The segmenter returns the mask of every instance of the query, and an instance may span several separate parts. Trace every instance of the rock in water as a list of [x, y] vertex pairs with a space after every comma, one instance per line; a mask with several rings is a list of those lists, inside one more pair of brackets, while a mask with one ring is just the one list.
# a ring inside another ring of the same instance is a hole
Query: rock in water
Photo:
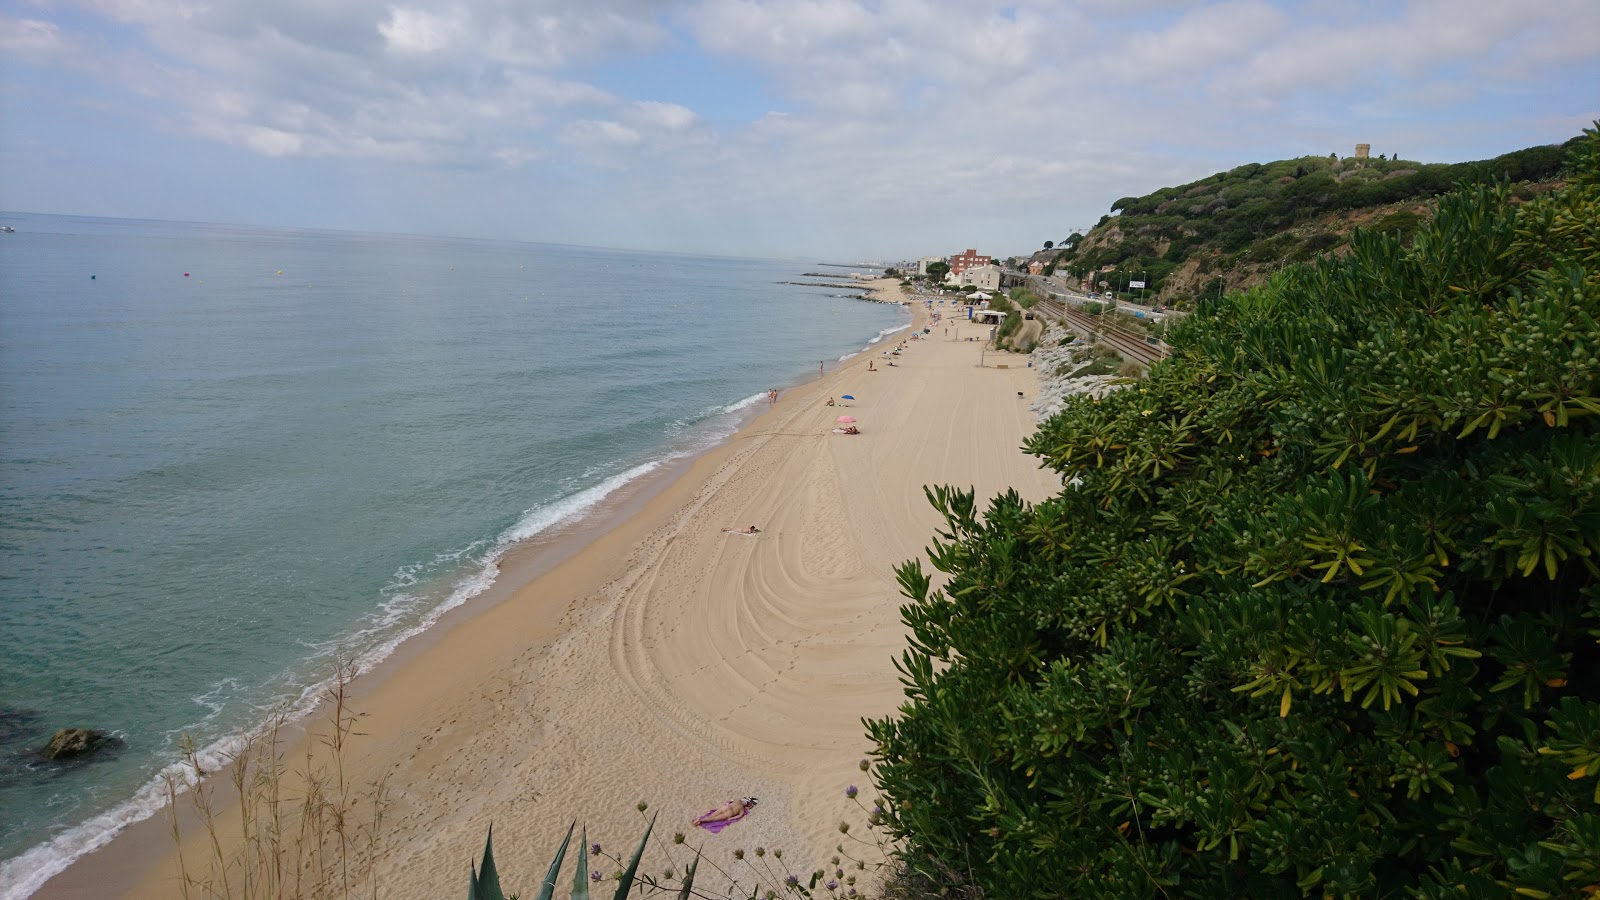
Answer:
[[93, 752], [103, 746], [110, 738], [103, 732], [91, 729], [75, 728], [62, 728], [55, 733], [47, 746], [40, 751], [45, 760], [53, 760], [77, 757]]

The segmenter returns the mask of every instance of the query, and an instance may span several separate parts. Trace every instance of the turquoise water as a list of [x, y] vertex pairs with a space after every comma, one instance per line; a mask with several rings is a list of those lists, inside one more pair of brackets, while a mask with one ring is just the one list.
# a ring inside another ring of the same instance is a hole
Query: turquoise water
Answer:
[[[805, 379], [909, 320], [899, 307], [857, 301], [839, 290], [781, 285], [815, 264], [684, 256], [504, 242], [7, 214], [17, 233], [0, 235], [0, 860], [0, 897], [24, 897], [46, 876], [156, 805], [155, 780], [185, 732], [207, 746], [260, 721], [266, 709], [300, 697], [327, 676], [337, 651], [373, 658], [487, 585], [504, 548], [591, 507], [611, 490], [730, 434], [766, 390]], [[122, 738], [120, 750], [76, 767], [45, 766], [28, 753], [60, 726], [98, 727]]]

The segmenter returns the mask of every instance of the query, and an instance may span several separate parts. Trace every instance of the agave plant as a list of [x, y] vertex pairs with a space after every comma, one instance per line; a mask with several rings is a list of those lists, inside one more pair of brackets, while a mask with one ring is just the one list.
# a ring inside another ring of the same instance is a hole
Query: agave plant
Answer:
[[[502, 891], [493, 857], [491, 824], [481, 863], [472, 869], [469, 890], [468, 900], [516, 900], [516, 894], [509, 898]], [[626, 900], [635, 885], [635, 876], [655, 822], [653, 815], [643, 835], [619, 881], [612, 900]], [[575, 821], [569, 828], [542, 881], [535, 900], [551, 900], [576, 825]], [[591, 900], [590, 883], [587, 875], [589, 859], [586, 829], [581, 833], [577, 864], [573, 877], [571, 900]], [[698, 864], [698, 853], [686, 872], [679, 896], [681, 900], [689, 898]]]

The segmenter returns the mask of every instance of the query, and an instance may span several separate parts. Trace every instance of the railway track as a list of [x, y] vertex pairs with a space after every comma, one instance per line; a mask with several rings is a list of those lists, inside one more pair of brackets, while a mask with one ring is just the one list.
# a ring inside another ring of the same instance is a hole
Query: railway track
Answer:
[[1031, 308], [1036, 312], [1067, 326], [1087, 337], [1096, 337], [1126, 359], [1132, 359], [1148, 364], [1166, 357], [1171, 350], [1162, 342], [1153, 343], [1146, 336], [1105, 324], [1100, 317], [1091, 316], [1053, 299], [1042, 299]]

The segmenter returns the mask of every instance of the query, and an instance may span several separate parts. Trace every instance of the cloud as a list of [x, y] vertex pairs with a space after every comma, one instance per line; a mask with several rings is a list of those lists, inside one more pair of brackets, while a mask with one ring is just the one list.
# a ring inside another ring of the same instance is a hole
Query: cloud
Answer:
[[547, 203], [528, 233], [553, 240], [598, 216], [660, 220], [667, 243], [697, 232], [754, 253], [757, 233], [848, 243], [981, 244], [980, 227], [998, 243], [1094, 222], [1112, 200], [1255, 160], [1347, 149], [1356, 139], [1446, 159], [1484, 156], [1569, 133], [1559, 124], [1591, 116], [1600, 5], [1592, 0], [1399, 0], [1395, 3], [1141, 0], [344, 0], [37, 0], [26, 19], [0, 16], [0, 75], [12, 88], [30, 78], [51, 86], [53, 102], [122, 106], [120, 120], [193, 142], [190, 152], [227, 144], [287, 174], [320, 160], [367, 179], [380, 170], [411, 183], [482, 178], [482, 191], [457, 190], [492, 205], [512, 178], [550, 198], [611, 190], [612, 203], [574, 200], [565, 211]]
[[640, 101], [631, 105], [630, 115], [637, 121], [649, 126], [675, 132], [682, 132], [692, 127], [699, 121], [699, 117], [691, 110], [678, 104], [655, 101]]
[[571, 123], [564, 128], [561, 137], [564, 142], [580, 147], [603, 148], [635, 147], [642, 143], [643, 137], [639, 132], [619, 122], [610, 120], [580, 120]]
[[37, 63], [48, 60], [64, 51], [66, 44], [58, 26], [51, 22], [34, 19], [14, 19], [0, 15], [0, 51], [15, 58]]
[[389, 50], [400, 53], [433, 53], [447, 48], [458, 41], [465, 29], [464, 24], [459, 15], [440, 15], [421, 9], [391, 7], [388, 20], [378, 23], [377, 30], [386, 40]]

